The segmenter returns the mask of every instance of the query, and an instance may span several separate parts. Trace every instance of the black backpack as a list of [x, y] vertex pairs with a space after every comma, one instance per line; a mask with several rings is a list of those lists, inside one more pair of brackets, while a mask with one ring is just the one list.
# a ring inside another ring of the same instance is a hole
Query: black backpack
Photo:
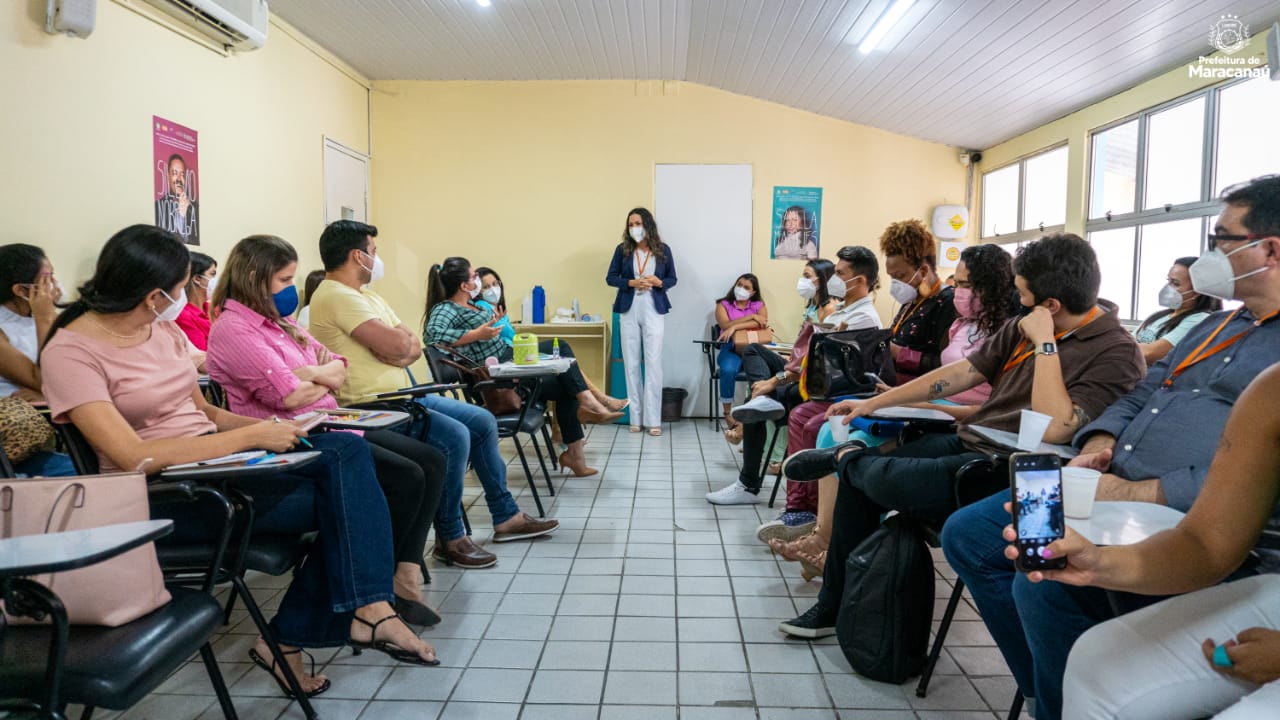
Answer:
[[863, 329], [836, 332], [814, 333], [810, 340], [804, 376], [805, 390], [811, 400], [829, 401], [842, 396], [874, 394], [877, 380], [891, 386], [895, 383], [896, 376], [889, 346], [892, 330]]
[[934, 600], [934, 569], [931, 553], [910, 519], [895, 515], [890, 517], [849, 555], [846, 564], [846, 578], [836, 626], [837, 639], [846, 658], [857, 673], [872, 680], [898, 684], [920, 673], [926, 660]]

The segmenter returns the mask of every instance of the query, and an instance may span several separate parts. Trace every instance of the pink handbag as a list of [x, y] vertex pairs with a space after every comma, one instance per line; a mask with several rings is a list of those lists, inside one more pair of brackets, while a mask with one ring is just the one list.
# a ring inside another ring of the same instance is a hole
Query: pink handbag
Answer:
[[[120, 523], [149, 520], [149, 507], [145, 476], [139, 472], [71, 477], [0, 480], [0, 537], [7, 538], [18, 536], [86, 529]], [[148, 543], [116, 557], [81, 569], [39, 576], [32, 579], [52, 590], [64, 604], [71, 624], [117, 627], [132, 621], [168, 603], [171, 597], [166, 588], [153, 543]], [[28, 623], [32, 620], [5, 615], [10, 622]]]

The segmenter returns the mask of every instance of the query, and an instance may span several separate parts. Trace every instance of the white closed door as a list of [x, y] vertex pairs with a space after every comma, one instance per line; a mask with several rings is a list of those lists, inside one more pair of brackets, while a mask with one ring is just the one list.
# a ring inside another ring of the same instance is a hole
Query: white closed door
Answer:
[[325, 224], [344, 219], [368, 222], [368, 169], [369, 157], [328, 138], [324, 138], [324, 150]]

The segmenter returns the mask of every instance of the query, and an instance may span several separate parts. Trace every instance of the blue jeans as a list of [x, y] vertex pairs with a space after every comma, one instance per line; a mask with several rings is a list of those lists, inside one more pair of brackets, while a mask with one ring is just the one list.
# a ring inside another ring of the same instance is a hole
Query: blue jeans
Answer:
[[720, 399], [724, 402], [730, 402], [734, 399], [736, 382], [736, 377], [741, 369], [743, 360], [733, 349], [733, 343], [722, 344], [717, 354], [717, 363], [720, 375], [719, 380]]
[[21, 463], [16, 464], [14, 469], [19, 477], [62, 477], [73, 476], [77, 474], [74, 466], [69, 456], [61, 453], [42, 451], [38, 451]]
[[391, 528], [387, 505], [376, 479], [370, 448], [363, 439], [347, 432], [311, 434], [310, 440], [323, 457], [299, 470], [236, 483], [236, 487], [254, 500], [256, 532], [292, 534], [319, 531], [306, 560], [297, 569], [276, 614], [270, 624], [281, 644], [303, 647], [327, 647], [341, 645], [348, 640], [354, 609], [378, 602], [393, 602], [394, 561]]
[[465, 530], [462, 520], [461, 500], [464, 474], [470, 461], [482, 485], [494, 526], [513, 518], [521, 511], [506, 486], [506, 467], [498, 448], [499, 437], [495, 417], [482, 407], [434, 394], [416, 400], [429, 411], [430, 423], [425, 440], [445, 456], [446, 463], [445, 480], [436, 517], [437, 535], [446, 542], [463, 537]]

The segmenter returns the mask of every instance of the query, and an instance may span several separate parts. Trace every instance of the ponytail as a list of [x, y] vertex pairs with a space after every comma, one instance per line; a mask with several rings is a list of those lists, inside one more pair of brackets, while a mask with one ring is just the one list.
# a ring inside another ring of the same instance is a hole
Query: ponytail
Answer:
[[471, 276], [471, 267], [469, 262], [466, 258], [458, 257], [449, 257], [443, 263], [432, 266], [429, 270], [427, 278], [427, 297], [423, 315], [423, 326], [424, 332], [432, 310], [437, 305], [444, 302], [457, 293], [461, 285], [469, 280]]

